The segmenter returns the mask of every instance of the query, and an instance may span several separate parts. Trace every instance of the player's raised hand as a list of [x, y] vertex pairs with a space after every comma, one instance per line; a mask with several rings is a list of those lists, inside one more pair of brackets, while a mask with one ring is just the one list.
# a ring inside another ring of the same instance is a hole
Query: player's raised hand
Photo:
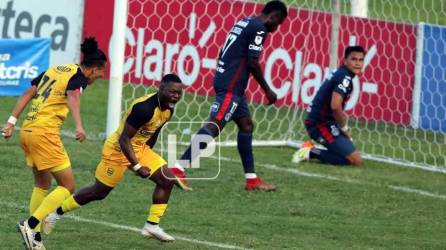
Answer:
[[136, 174], [142, 178], [146, 178], [150, 176], [150, 169], [147, 167], [142, 166], [142, 167], [137, 170], [136, 173]]
[[8, 122], [9, 123], [6, 123], [2, 129], [2, 136], [6, 139], [8, 139], [13, 136], [12, 135], [14, 130], [14, 125]]
[[268, 101], [268, 105], [271, 105], [275, 103], [277, 99], [277, 95], [272, 90], [268, 90], [267, 92], [266, 90], [266, 94], [265, 92], [267, 98], [269, 102]]
[[76, 140], [80, 141], [78, 142], [83, 142], [86, 138], [87, 137], [86, 133], [83, 128], [84, 127], [79, 127], [77, 128], [76, 129]]

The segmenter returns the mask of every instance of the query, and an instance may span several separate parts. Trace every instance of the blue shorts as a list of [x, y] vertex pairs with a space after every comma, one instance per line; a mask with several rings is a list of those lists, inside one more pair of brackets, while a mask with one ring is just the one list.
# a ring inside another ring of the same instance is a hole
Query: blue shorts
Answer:
[[211, 106], [210, 117], [218, 121], [223, 126], [228, 122], [232, 120], [236, 120], [245, 117], [250, 117], [251, 115], [249, 111], [248, 105], [245, 97], [243, 96], [236, 95], [231, 92], [225, 92], [217, 92], [217, 95], [215, 96], [215, 100]]
[[308, 133], [313, 140], [321, 144], [327, 148], [327, 150], [343, 157], [345, 157], [353, 153], [356, 149], [352, 141], [348, 137], [343, 134], [337, 124], [333, 123], [329, 124], [317, 124], [312, 121], [307, 119], [305, 122], [305, 126]]

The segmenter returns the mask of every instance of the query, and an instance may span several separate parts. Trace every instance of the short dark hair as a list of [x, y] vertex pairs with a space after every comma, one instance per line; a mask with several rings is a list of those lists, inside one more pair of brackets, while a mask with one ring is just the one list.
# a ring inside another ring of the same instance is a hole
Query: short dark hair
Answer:
[[83, 60], [82, 58], [81, 65], [88, 67], [93, 67], [95, 66], [100, 67], [104, 66], [105, 62], [107, 62], [107, 58], [104, 52], [98, 48], [98, 44], [95, 38], [93, 37], [86, 37], [81, 45], [81, 51], [83, 55]]
[[161, 85], [165, 84], [166, 83], [173, 82], [182, 83], [181, 79], [175, 74], [171, 73], [169, 74], [167, 74], [162, 77], [161, 81]]
[[353, 52], [361, 52], [365, 54], [365, 49], [361, 46], [350, 46], [346, 48], [344, 52], [344, 58], [346, 58]]
[[284, 15], [282, 16], [287, 17], [288, 13], [286, 6], [283, 2], [276, 0], [275, 0], [268, 2], [264, 7], [261, 14], [267, 15], [275, 11], [279, 11]]

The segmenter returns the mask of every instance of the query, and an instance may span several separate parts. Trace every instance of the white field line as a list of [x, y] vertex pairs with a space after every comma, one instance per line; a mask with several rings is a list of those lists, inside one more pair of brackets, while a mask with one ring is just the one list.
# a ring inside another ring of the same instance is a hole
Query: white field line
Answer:
[[[67, 215], [62, 218], [68, 218], [77, 221], [84, 222], [101, 225], [112, 228], [120, 229], [139, 233], [141, 232], [141, 228], [132, 227], [127, 225], [117, 224], [109, 222], [97, 220], [84, 218], [79, 216], [71, 215]], [[231, 245], [226, 244], [194, 239], [181, 236], [172, 236], [178, 240], [185, 241], [197, 244], [226, 249], [236, 249], [243, 250], [250, 249], [243, 247]], [[16, 204], [18, 203], [0, 201], [0, 205], [11, 208], [16, 209], [22, 209], [27, 210], [29, 206], [22, 205]]]
[[[396, 160], [391, 158], [368, 154], [363, 152], [361, 154], [364, 159], [372, 160], [372, 161], [388, 163], [392, 166], [407, 167], [420, 169], [432, 172], [446, 173], [446, 167], [440, 167], [429, 165], [422, 164], [400, 160]], [[93, 141], [105, 141], [106, 137], [105, 133], [100, 133], [96, 135], [87, 135], [87, 139]], [[277, 145], [281, 145], [295, 147], [299, 147], [301, 143], [297, 143], [292, 141], [285, 142], [279, 141], [275, 141], [271, 146]], [[74, 132], [72, 131], [61, 130], [61, 135], [68, 138], [75, 138]], [[235, 146], [237, 142], [231, 141], [227, 142], [222, 142], [222, 146]], [[16, 126], [14, 130], [20, 130], [20, 127]], [[256, 146], [256, 141], [253, 141], [253, 145]], [[263, 143], [264, 141], [260, 141]]]
[[[363, 185], [378, 186], [384, 186], [391, 189], [404, 192], [413, 193], [424, 196], [441, 199], [446, 199], [446, 195], [442, 195], [433, 193], [426, 191], [402, 186], [379, 184], [368, 182], [343, 178], [336, 177], [334, 176], [307, 172], [296, 169], [287, 168], [283, 168], [273, 164], [267, 164], [257, 163], [256, 166], [257, 166], [275, 171], [288, 172], [297, 175], [308, 177], [325, 179], [343, 182], [349, 183], [353, 183]], [[231, 158], [221, 156], [220, 159], [221, 160], [232, 162], [236, 162], [240, 163], [240, 160], [236, 160]], [[75, 138], [74, 134], [66, 131], [61, 131], [63, 136], [71, 138]], [[98, 138], [93, 138], [93, 140], [103, 140]], [[216, 157], [208, 157], [214, 159], [219, 159]]]
[[[324, 179], [343, 182], [357, 184], [362, 185], [366, 185], [380, 187], [386, 187], [394, 190], [399, 191], [410, 193], [414, 193], [420, 195], [429, 197], [434, 198], [446, 200], [446, 195], [442, 195], [433, 193], [423, 190], [416, 189], [408, 187], [392, 185], [383, 184], [379, 184], [357, 180], [354, 180], [345, 178], [341, 178], [334, 176], [322, 174], [305, 172], [295, 168], [285, 168], [277, 166], [278, 165], [257, 163], [256, 166], [257, 166], [275, 171], [285, 172], [301, 176]], [[241, 164], [239, 160], [232, 159], [227, 157], [220, 157], [220, 161], [221, 160], [232, 162], [237, 162]], [[211, 157], [209, 158], [217, 159], [217, 157]]]

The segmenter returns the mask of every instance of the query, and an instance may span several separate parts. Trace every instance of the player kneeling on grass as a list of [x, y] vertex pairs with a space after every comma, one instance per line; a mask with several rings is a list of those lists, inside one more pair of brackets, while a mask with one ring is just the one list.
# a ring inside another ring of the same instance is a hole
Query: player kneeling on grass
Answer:
[[150, 208], [148, 218], [142, 230], [143, 235], [157, 238], [162, 241], [174, 241], [173, 237], [163, 231], [158, 224], [166, 209], [170, 194], [174, 184], [181, 185], [167, 167], [164, 159], [152, 150], [159, 132], [163, 126], [172, 116], [175, 105], [180, 99], [182, 95], [183, 86], [179, 77], [173, 74], [169, 74], [162, 77], [160, 88], [157, 93], [147, 95], [134, 100], [131, 106], [122, 120], [118, 130], [109, 137], [104, 144], [102, 154], [102, 159], [97, 167], [95, 176], [96, 180], [94, 184], [80, 189], [73, 195], [65, 200], [61, 206], [44, 220], [43, 231], [48, 234], [52, 231], [56, 222], [64, 213], [75, 210], [92, 201], [104, 199], [121, 181], [126, 170], [130, 169], [143, 178], [148, 178], [157, 184], [153, 193], [153, 203]]
[[306, 130], [312, 139], [326, 147], [326, 149], [317, 149], [312, 142], [308, 141], [294, 154], [292, 161], [298, 163], [304, 160], [313, 159], [318, 159], [323, 163], [337, 165], [348, 165], [359, 166], [363, 163], [359, 152], [353, 144], [351, 137], [351, 133], [347, 125], [346, 118], [344, 110], [346, 102], [353, 89], [352, 79], [361, 72], [364, 62], [365, 50], [360, 46], [352, 46], [346, 48], [344, 53], [343, 64], [332, 76], [321, 85], [308, 109], [308, 114], [305, 123]]

